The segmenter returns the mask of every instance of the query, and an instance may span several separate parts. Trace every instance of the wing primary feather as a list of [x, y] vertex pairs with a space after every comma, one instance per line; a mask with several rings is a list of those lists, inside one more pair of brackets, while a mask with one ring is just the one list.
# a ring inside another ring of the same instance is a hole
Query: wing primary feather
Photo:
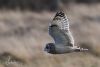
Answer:
[[74, 40], [72, 35], [69, 29], [69, 22], [67, 17], [63, 11], [58, 11], [53, 19], [54, 20], [50, 23], [49, 28], [49, 33], [53, 38], [56, 44], [63, 44], [64, 47], [65, 45], [68, 46], [74, 46]]
[[60, 27], [58, 28], [69, 31], [69, 22], [67, 17], [64, 13], [63, 11], [58, 11], [53, 19], [53, 20], [50, 24], [49, 26], [54, 25], [56, 25]]

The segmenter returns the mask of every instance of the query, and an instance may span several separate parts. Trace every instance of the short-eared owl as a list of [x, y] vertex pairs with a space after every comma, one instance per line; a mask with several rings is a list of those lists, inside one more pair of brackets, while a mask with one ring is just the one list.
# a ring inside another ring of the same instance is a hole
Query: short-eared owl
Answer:
[[61, 54], [73, 52], [87, 51], [88, 49], [81, 48], [76, 46], [74, 46], [74, 40], [69, 28], [69, 22], [66, 15], [65, 15], [64, 11], [58, 11], [53, 19], [54, 20], [50, 23], [49, 28], [49, 35], [50, 33], [51, 37], [53, 37], [53, 38], [55, 42], [56, 43], [48, 43], [45, 48], [45, 51], [49, 52], [47, 53], [56, 54]]

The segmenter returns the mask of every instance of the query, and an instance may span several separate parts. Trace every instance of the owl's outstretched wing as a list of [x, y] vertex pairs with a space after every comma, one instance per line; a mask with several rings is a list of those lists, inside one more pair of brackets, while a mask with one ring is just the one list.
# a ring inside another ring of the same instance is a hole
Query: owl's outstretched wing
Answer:
[[58, 11], [60, 12], [57, 12], [52, 22], [50, 23], [49, 28], [49, 33], [53, 38], [56, 44], [64, 45], [69, 46], [74, 46], [74, 40], [71, 33], [69, 29], [69, 23], [67, 17], [64, 13], [63, 11]]

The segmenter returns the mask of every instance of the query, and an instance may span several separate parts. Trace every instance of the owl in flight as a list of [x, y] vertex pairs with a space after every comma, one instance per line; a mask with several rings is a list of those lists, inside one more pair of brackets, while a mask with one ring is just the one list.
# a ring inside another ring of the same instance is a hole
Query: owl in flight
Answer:
[[55, 54], [63, 54], [67, 53], [76, 52], [87, 51], [88, 49], [78, 47], [74, 45], [74, 40], [69, 28], [69, 22], [66, 15], [65, 15], [64, 11], [58, 11], [53, 19], [54, 20], [50, 23], [49, 28], [49, 33], [54, 40], [55, 43], [50, 43], [46, 44], [46, 46], [44, 50], [48, 52], [48, 53]]

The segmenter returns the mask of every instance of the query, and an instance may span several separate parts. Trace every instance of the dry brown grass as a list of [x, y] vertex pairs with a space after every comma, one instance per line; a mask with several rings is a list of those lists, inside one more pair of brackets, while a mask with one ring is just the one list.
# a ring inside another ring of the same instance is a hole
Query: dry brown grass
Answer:
[[67, 14], [70, 22], [70, 27], [72, 32], [75, 39], [75, 44], [78, 45], [82, 46], [87, 47], [90, 49], [89, 52], [79, 53], [70, 53], [70, 54], [54, 55], [48, 54], [42, 50], [44, 49], [46, 43], [50, 42], [54, 42], [50, 39], [53, 39], [48, 35], [47, 26], [48, 28], [48, 24], [52, 19], [55, 13], [49, 12], [44, 11], [44, 12], [39, 13], [27, 11], [23, 12], [17, 11], [0, 11], [0, 52], [1, 56], [3, 53], [9, 53], [14, 57], [16, 57], [16, 59], [21, 59], [18, 61], [22, 60], [25, 62], [24, 64], [18, 63], [5, 64], [1, 64], [0, 67], [48, 67], [46, 66], [51, 67], [100, 67], [100, 44], [99, 46], [100, 40], [99, 42], [100, 38], [100, 22], [98, 19], [94, 20], [88, 19], [92, 17], [92, 18], [99, 17], [100, 15], [100, 6], [99, 4], [95, 5], [86, 5], [78, 4], [80, 5], [73, 4], [72, 3], [66, 11]]

